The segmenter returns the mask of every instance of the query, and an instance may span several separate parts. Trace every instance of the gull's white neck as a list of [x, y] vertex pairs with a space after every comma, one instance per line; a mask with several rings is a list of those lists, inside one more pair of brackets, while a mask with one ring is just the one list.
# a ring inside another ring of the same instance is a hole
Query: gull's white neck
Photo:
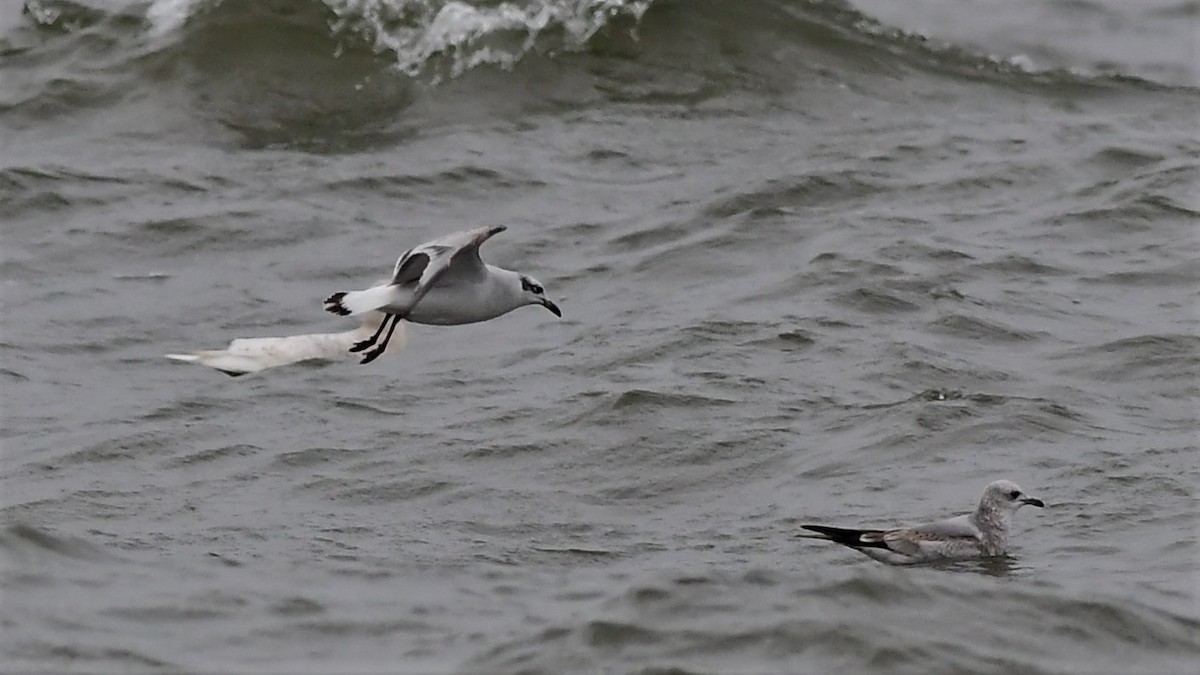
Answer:
[[980, 533], [982, 550], [985, 555], [993, 556], [1004, 554], [1007, 548], [1007, 540], [1010, 523], [1010, 513], [1006, 508], [988, 507], [981, 503], [972, 515], [971, 520]]
[[517, 272], [485, 264], [489, 278], [489, 292], [497, 303], [507, 299], [510, 303], [517, 303], [516, 306], [527, 304], [524, 300], [524, 291], [521, 279], [521, 275]]

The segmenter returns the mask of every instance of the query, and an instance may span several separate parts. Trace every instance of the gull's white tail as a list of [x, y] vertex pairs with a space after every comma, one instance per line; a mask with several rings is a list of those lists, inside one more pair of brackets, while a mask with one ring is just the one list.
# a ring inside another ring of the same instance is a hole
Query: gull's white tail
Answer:
[[355, 315], [387, 306], [397, 299], [398, 287], [390, 284], [385, 284], [359, 291], [343, 292], [335, 293], [325, 300], [324, 307], [326, 311], [341, 315]]

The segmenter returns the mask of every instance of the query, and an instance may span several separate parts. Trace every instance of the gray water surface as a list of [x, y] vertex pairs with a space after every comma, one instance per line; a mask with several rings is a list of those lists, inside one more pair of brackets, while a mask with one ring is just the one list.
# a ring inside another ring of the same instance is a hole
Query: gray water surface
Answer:
[[[788, 1], [573, 3], [510, 2], [504, 20], [493, 2], [456, 16], [443, 3], [381, 2], [376, 15], [345, 2], [32, 2], [0, 9], [0, 183], [3, 424], [0, 639], [7, 670], [56, 672], [997, 673], [1190, 672], [1200, 655], [1198, 468], [1200, 177], [1193, 2], [997, 3], [828, 3]], [[353, 323], [322, 312], [321, 299], [382, 277], [405, 249], [445, 232], [491, 223], [510, 227], [483, 247], [486, 261], [540, 278], [565, 318], [531, 307], [473, 327], [410, 327], [408, 350], [361, 367], [353, 360], [301, 364], [235, 379], [161, 355], [225, 345], [231, 338], [345, 330]], [[803, 522], [884, 526], [965, 512], [996, 478], [1014, 479], [1048, 506], [1018, 512], [1009, 558], [941, 567], [887, 568], [842, 547], [795, 538]], [[1058, 37], [1083, 11], [1097, 32]], [[1028, 27], [1020, 44], [995, 25]]]

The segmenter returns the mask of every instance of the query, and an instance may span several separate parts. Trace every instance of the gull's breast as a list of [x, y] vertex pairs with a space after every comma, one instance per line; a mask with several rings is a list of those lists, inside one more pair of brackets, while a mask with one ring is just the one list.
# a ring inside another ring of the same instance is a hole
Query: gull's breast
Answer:
[[421, 299], [407, 316], [407, 320], [414, 323], [432, 325], [459, 325], [491, 320], [516, 308], [507, 304], [496, 302], [487, 294], [475, 291], [483, 290], [476, 287], [434, 287]]

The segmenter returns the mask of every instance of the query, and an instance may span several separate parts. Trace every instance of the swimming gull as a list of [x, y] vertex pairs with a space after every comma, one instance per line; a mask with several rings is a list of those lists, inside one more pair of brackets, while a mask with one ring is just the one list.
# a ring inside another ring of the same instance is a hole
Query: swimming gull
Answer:
[[[178, 354], [166, 354], [167, 358], [209, 366], [232, 376], [236, 376], [312, 359], [338, 359], [349, 355], [348, 349], [353, 345], [371, 336], [383, 322], [386, 314], [376, 311], [364, 313], [361, 325], [353, 330], [339, 333], [307, 334], [279, 337], [244, 338], [234, 339], [225, 350], [209, 350]], [[388, 351], [394, 353], [403, 349], [407, 341], [405, 332], [402, 326], [397, 340], [390, 345]]]
[[806, 525], [802, 527], [818, 534], [803, 533], [798, 536], [828, 540], [845, 545], [874, 559], [889, 564], [907, 564], [980, 558], [1005, 555], [1011, 515], [1024, 504], [1044, 508], [1044, 503], [1039, 499], [1026, 495], [1016, 483], [1008, 480], [997, 480], [986, 487], [974, 512], [944, 520], [912, 527], [884, 530], [843, 528], [820, 525]]
[[439, 325], [460, 325], [490, 320], [523, 306], [533, 304], [542, 305], [557, 316], [563, 316], [557, 305], [545, 297], [544, 287], [530, 276], [482, 263], [478, 249], [488, 238], [506, 230], [506, 226], [489, 226], [453, 233], [422, 244], [404, 253], [395, 264], [391, 280], [364, 290], [335, 293], [325, 300], [325, 310], [342, 315], [353, 315], [372, 310], [384, 311], [387, 316], [375, 334], [351, 347], [350, 352], [365, 352], [362, 364], [370, 363], [385, 350], [396, 325], [403, 319], [415, 323]]

